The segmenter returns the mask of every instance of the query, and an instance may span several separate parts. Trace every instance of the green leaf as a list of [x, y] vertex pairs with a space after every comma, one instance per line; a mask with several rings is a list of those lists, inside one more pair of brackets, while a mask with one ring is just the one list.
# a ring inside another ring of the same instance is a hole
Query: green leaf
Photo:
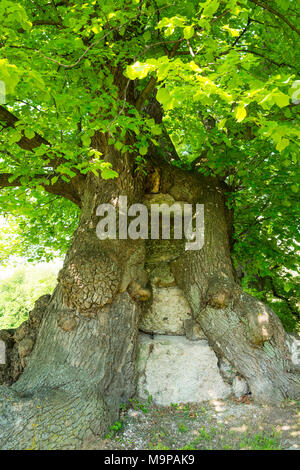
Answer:
[[290, 1], [288, 0], [276, 0], [276, 2], [279, 7], [280, 8], [285, 11], [288, 10], [288, 9], [290, 5]]
[[16, 143], [20, 141], [22, 137], [22, 135], [20, 131], [16, 130], [15, 130], [10, 134], [9, 139], [10, 143]]
[[297, 193], [299, 189], [299, 185], [297, 184], [295, 184], [291, 186], [292, 191], [295, 193]]
[[51, 178], [51, 183], [52, 185], [56, 183], [58, 181], [59, 177], [58, 176], [54, 176], [56, 177]]
[[158, 91], [156, 97], [157, 99], [162, 105], [165, 109], [170, 109], [172, 105], [173, 98], [171, 96], [169, 92], [166, 88], [161, 87]]
[[116, 150], [120, 151], [124, 144], [122, 142], [118, 141], [114, 143], [114, 148], [115, 146]]
[[118, 173], [113, 170], [109, 168], [103, 168], [105, 169], [101, 170], [101, 177], [106, 180], [109, 179], [113, 179], [118, 177], [119, 176]]
[[188, 40], [189, 39], [193, 37], [195, 33], [193, 26], [189, 26], [185, 27], [183, 31], [184, 35], [184, 38]]
[[203, 16], [206, 16], [211, 17], [218, 9], [220, 1], [218, 0], [206, 0], [205, 5], [204, 3], [203, 13], [202, 11]]
[[25, 136], [29, 139], [33, 139], [35, 135], [35, 133], [32, 129], [28, 129], [26, 128], [24, 132]]
[[282, 152], [289, 144], [289, 140], [285, 138], [282, 138], [278, 143], [276, 146], [276, 149], [280, 152]]
[[240, 122], [244, 120], [247, 115], [246, 109], [244, 104], [242, 104], [237, 107], [235, 115], [238, 122]]
[[284, 289], [286, 293], [287, 291], [287, 293], [291, 290], [292, 286], [290, 284], [286, 283], [284, 285]]
[[281, 108], [289, 105], [289, 96], [279, 91], [278, 91], [272, 95], [276, 104]]
[[5, 84], [6, 94], [10, 94], [14, 92], [15, 88], [19, 81], [21, 77], [21, 73], [17, 66], [9, 63], [10, 62], [6, 59], [0, 59], [0, 80]]
[[282, 203], [285, 207], [291, 207], [291, 203], [288, 199], [284, 199]]
[[139, 153], [142, 155], [146, 155], [148, 150], [148, 146], [142, 146], [140, 147], [139, 148]]
[[145, 78], [148, 74], [150, 72], [156, 69], [156, 67], [155, 60], [152, 60], [152, 63], [148, 62], [143, 63], [137, 62], [133, 64], [126, 67], [126, 75], [129, 79], [133, 80], [138, 79], [136, 78], [141, 79]]
[[89, 147], [91, 143], [91, 139], [88, 135], [84, 134], [81, 138], [81, 140], [83, 144], [85, 147]]
[[151, 131], [153, 135], [161, 135], [162, 131], [161, 127], [159, 125], [155, 125], [151, 127]]

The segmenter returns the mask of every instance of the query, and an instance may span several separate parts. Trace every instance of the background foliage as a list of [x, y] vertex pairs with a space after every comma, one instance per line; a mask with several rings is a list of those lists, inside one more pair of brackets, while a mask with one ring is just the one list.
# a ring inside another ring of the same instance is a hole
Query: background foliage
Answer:
[[24, 321], [28, 319], [28, 314], [33, 307], [35, 300], [42, 295], [52, 293], [56, 283], [57, 271], [57, 267], [52, 264], [40, 264], [35, 266], [29, 265], [25, 265], [17, 268], [9, 277], [1, 280], [0, 289], [0, 329], [5, 329], [16, 328]]

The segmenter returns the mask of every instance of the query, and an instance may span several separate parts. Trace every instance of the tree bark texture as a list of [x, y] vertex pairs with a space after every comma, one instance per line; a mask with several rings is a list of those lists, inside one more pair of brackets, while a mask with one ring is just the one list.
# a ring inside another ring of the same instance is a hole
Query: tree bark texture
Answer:
[[[179, 169], [165, 162], [158, 150], [167, 158], [174, 150], [162, 142], [162, 149], [150, 149], [148, 174], [136, 171], [135, 159], [128, 155], [121, 155], [108, 145], [105, 136], [96, 134], [91, 147], [100, 149], [120, 175], [114, 180], [104, 181], [90, 174], [78, 190], [82, 211], [80, 222], [58, 277], [58, 284], [52, 296], [45, 296], [38, 301], [28, 321], [15, 331], [1, 331], [0, 336], [7, 343], [8, 363], [0, 369], [0, 449], [79, 449], [86, 438], [93, 434], [103, 436], [118, 417], [120, 405], [134, 395], [136, 387], [136, 348], [139, 320], [154, 299], [149, 280], [156, 269], [181, 289], [190, 305], [194, 321], [198, 322], [219, 359], [225, 357], [248, 382], [253, 398], [260, 402], [277, 402], [286, 397], [296, 397], [299, 393], [299, 382], [291, 363], [286, 343], [286, 335], [278, 318], [270, 308], [243, 292], [236, 282], [230, 255], [232, 228], [232, 215], [226, 206], [224, 184], [214, 178], [200, 176]], [[185, 240], [98, 240], [96, 233], [98, 218], [95, 210], [101, 203], [111, 203], [118, 209], [120, 195], [127, 196], [129, 205], [136, 203], [149, 203], [155, 195], [183, 203], [205, 205], [205, 245], [200, 251], [185, 251]]]

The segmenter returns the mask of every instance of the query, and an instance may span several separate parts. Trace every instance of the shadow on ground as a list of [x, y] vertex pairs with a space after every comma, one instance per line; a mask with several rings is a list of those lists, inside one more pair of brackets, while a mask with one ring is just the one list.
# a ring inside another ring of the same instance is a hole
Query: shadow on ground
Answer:
[[83, 449], [136, 450], [146, 449], [161, 450], [211, 450], [242, 449], [258, 450], [287, 449], [300, 450], [300, 402], [287, 401], [278, 407], [241, 402], [234, 401], [234, 399], [220, 400], [215, 400], [201, 404], [173, 404], [168, 407], [159, 407], [152, 404], [150, 399], [146, 402], [132, 400], [130, 407], [123, 406], [120, 419], [112, 427], [105, 440], [92, 438], [84, 443]]

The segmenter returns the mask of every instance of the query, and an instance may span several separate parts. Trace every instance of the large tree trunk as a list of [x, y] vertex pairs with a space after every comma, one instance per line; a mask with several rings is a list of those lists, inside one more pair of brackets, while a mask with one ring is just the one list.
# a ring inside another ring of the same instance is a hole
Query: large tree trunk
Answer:
[[[135, 176], [125, 156], [119, 166], [120, 177], [114, 181], [101, 182], [93, 176], [89, 176], [82, 200], [82, 216], [68, 253], [54, 294], [36, 307], [27, 326], [22, 325], [13, 338], [7, 333], [1, 335], [8, 339], [10, 359], [1, 377], [9, 384], [1, 387], [0, 416], [0, 448], [5, 449], [76, 449], [91, 434], [103, 435], [113, 421], [117, 419], [121, 402], [126, 402], [136, 391], [135, 359], [138, 324], [143, 307], [152, 301], [147, 278], [155, 266], [146, 262], [153, 246], [152, 241], [138, 240], [99, 240], [96, 235], [97, 216], [96, 209], [100, 203], [110, 202], [118, 206], [119, 195], [128, 195], [128, 203], [149, 201], [158, 192], [163, 199], [167, 194], [176, 201], [205, 204], [205, 245], [200, 251], [184, 251], [184, 240], [160, 241], [172, 255], [156, 261], [167, 267], [189, 302], [194, 318], [200, 325], [218, 356], [226, 358], [248, 382], [254, 399], [262, 402], [278, 401], [288, 396], [295, 397], [299, 391], [296, 376], [292, 370], [282, 325], [274, 313], [262, 303], [243, 293], [235, 281], [230, 255], [230, 236], [232, 228], [232, 217], [225, 204], [224, 187], [215, 179], [196, 176], [165, 164], [152, 169], [147, 176]], [[37, 340], [30, 332], [30, 322], [38, 326]], [[21, 372], [19, 379], [10, 386]]]
[[[2, 381], [7, 385], [0, 387], [0, 449], [72, 449], [79, 448], [83, 440], [90, 434], [103, 434], [118, 417], [120, 404], [127, 401], [135, 392], [135, 353], [139, 307], [129, 294], [127, 289], [133, 276], [142, 274], [144, 262], [144, 242], [128, 240], [111, 240], [100, 242], [96, 234], [96, 226], [99, 220], [95, 213], [99, 204], [107, 202], [116, 203], [120, 194], [127, 194], [130, 205], [141, 198], [141, 182], [138, 177], [133, 180], [125, 157], [120, 164], [120, 177], [115, 181], [100, 181], [94, 176], [89, 177], [82, 197], [82, 212], [80, 222], [58, 278], [59, 283], [51, 298], [44, 297], [38, 302], [28, 321], [15, 332], [2, 332], [1, 337], [7, 342], [8, 356], [7, 366], [0, 366]], [[20, 375], [18, 381], [9, 386]]]

